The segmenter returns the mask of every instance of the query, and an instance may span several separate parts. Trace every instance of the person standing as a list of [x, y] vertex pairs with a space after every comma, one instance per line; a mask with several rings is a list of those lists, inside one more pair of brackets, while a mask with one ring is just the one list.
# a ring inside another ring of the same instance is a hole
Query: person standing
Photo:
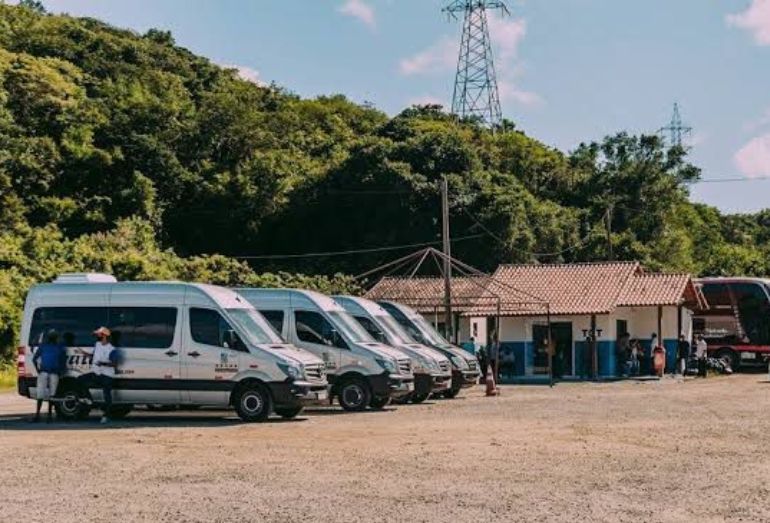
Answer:
[[487, 355], [487, 348], [483, 346], [479, 348], [476, 356], [479, 363], [479, 368], [481, 369], [480, 378], [480, 383], [483, 384], [486, 382], [486, 372], [488, 364]]
[[52, 422], [52, 399], [56, 394], [60, 377], [66, 370], [66, 348], [59, 343], [59, 335], [54, 329], [46, 334], [46, 341], [37, 348], [33, 357], [33, 363], [37, 372], [36, 392], [37, 398], [37, 405], [34, 421], [39, 422], [43, 401], [48, 401], [48, 423]]
[[616, 360], [617, 376], [624, 376], [628, 374], [628, 362], [631, 350], [630, 343], [630, 335], [627, 333], [622, 333], [616, 344]]
[[115, 374], [115, 362], [114, 354], [115, 348], [110, 342], [111, 331], [107, 328], [103, 326], [93, 332], [97, 339], [93, 351], [91, 371], [95, 377], [95, 381], [98, 387], [102, 388], [104, 405], [103, 410], [103, 415], [101, 419], [102, 424], [107, 423], [112, 404], [112, 395], [113, 381]]
[[708, 345], [704, 338], [702, 334], [698, 334], [696, 341], [696, 356], [698, 360], [698, 376], [705, 378], [707, 375], [707, 361], [708, 353], [707, 355]]
[[677, 349], [677, 364], [674, 370], [675, 375], [678, 369], [681, 372], [682, 376], [686, 376], [687, 363], [690, 357], [691, 346], [684, 334], [680, 334]]

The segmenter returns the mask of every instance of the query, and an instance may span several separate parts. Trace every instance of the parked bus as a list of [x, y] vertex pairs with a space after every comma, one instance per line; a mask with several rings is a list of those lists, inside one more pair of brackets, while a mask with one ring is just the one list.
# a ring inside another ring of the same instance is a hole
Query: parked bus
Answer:
[[698, 281], [709, 304], [709, 309], [699, 313], [694, 317], [693, 328], [695, 335], [702, 334], [707, 341], [709, 355], [728, 361], [733, 370], [737, 370], [743, 365], [752, 365], [765, 364], [770, 358], [770, 280], [757, 278], [703, 278]]

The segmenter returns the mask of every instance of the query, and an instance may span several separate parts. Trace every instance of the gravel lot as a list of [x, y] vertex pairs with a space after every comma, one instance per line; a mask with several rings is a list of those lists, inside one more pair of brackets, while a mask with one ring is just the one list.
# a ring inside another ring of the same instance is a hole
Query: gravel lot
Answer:
[[95, 417], [81, 424], [32, 425], [27, 420], [34, 403], [11, 393], [0, 394], [0, 521], [310, 521], [770, 521], [770, 386], [764, 373], [698, 380], [603, 384], [561, 384], [555, 387], [504, 387], [500, 398], [484, 398], [479, 387], [458, 400], [430, 402], [420, 406], [401, 406], [377, 413], [348, 414], [336, 409], [315, 409], [290, 422], [278, 420], [262, 425], [243, 425], [229, 413], [213, 412], [158, 414], [138, 411], [125, 420], [102, 428]]

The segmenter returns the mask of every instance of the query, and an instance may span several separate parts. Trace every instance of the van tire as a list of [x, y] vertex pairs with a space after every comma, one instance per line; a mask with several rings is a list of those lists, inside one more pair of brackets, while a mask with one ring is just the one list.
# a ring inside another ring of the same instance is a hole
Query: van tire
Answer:
[[133, 405], [112, 405], [107, 413], [107, 417], [112, 420], [117, 420], [124, 419], [133, 409]]
[[275, 407], [275, 413], [279, 416], [285, 419], [292, 419], [296, 417], [303, 409], [302, 405], [295, 407]]
[[453, 399], [459, 394], [460, 390], [459, 388], [457, 389], [453, 387], [452, 388], [443, 392], [443, 394], [444, 398], [449, 399]]
[[91, 406], [81, 401], [85, 399], [89, 399], [87, 394], [79, 387], [74, 383], [65, 383], [60, 386], [56, 395], [62, 400], [54, 402], [54, 408], [56, 411], [57, 417], [65, 421], [81, 421], [87, 419], [91, 410]]
[[352, 378], [344, 381], [339, 387], [338, 400], [341, 406], [345, 411], [354, 412], [364, 411], [368, 407], [371, 402], [371, 392], [367, 383], [361, 379], [356, 378]]
[[235, 409], [239, 417], [246, 422], [261, 422], [266, 420], [269, 416], [272, 406], [271, 398], [267, 390], [262, 385], [254, 383], [249, 383], [242, 386], [238, 391], [235, 398]]
[[424, 393], [420, 394], [414, 394], [409, 398], [411, 403], [415, 404], [419, 404], [422, 403], [427, 400], [430, 394], [428, 393]]
[[385, 408], [391, 401], [390, 397], [386, 396], [381, 398], [373, 397], [370, 402], [370, 407], [374, 410], [381, 410]]

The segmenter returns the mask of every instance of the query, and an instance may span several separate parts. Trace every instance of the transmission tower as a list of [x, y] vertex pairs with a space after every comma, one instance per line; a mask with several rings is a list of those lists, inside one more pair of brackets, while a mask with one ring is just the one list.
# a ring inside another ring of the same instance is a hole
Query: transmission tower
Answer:
[[693, 128], [683, 124], [678, 103], [674, 103], [673, 114], [671, 120], [667, 126], [662, 127], [659, 131], [660, 134], [668, 134], [669, 138], [669, 145], [672, 146], [682, 147], [684, 137], [690, 135]]
[[459, 19], [462, 13], [463, 29], [453, 95], [452, 112], [462, 118], [471, 117], [479, 118], [488, 125], [493, 127], [501, 123], [502, 115], [488, 24], [487, 10], [498, 9], [505, 15], [510, 13], [504, 0], [455, 0], [441, 10], [452, 18]]

